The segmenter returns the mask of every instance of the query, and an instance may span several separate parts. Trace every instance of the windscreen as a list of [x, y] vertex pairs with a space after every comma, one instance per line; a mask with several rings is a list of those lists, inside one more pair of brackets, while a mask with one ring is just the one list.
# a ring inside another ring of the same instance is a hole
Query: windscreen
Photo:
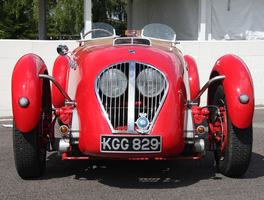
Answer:
[[175, 42], [176, 38], [176, 34], [174, 30], [168, 26], [163, 24], [154, 23], [146, 26], [142, 29], [142, 36], [145, 37], [153, 38], [163, 40], [174, 42]]
[[93, 39], [97, 38], [108, 37], [115, 36], [115, 29], [111, 25], [104, 23], [93, 23], [92, 26], [88, 26], [84, 28], [81, 32], [81, 39]]

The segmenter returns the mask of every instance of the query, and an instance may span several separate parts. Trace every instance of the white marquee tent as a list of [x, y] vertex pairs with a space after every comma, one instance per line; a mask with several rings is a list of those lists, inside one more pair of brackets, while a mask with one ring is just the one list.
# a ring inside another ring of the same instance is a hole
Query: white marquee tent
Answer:
[[176, 32], [178, 40], [253, 40], [264, 39], [264, 0], [127, 0], [128, 4], [128, 29], [140, 29], [150, 23], [162, 23], [168, 25], [173, 28]]

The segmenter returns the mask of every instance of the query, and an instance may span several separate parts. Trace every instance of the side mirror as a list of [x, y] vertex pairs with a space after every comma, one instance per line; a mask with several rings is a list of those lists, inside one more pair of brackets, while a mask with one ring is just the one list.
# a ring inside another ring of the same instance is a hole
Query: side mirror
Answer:
[[67, 54], [69, 51], [68, 47], [66, 46], [68, 45], [59, 45], [57, 48], [57, 50], [58, 54], [63, 56], [67, 55]]

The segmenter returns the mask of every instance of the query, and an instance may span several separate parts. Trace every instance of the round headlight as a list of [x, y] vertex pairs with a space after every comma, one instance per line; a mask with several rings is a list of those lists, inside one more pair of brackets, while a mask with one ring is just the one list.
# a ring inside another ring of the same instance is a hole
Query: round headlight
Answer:
[[99, 81], [99, 87], [101, 91], [105, 96], [113, 98], [118, 97], [124, 93], [127, 87], [127, 79], [125, 74], [121, 71], [117, 69], [109, 69], [102, 74]]
[[150, 68], [147, 68], [139, 73], [139, 74], [136, 81], [137, 83], [137, 87], [140, 93], [144, 96], [149, 97], [153, 97], [157, 96], [163, 91], [165, 87], [165, 83], [163, 75], [158, 71], [154, 69]]

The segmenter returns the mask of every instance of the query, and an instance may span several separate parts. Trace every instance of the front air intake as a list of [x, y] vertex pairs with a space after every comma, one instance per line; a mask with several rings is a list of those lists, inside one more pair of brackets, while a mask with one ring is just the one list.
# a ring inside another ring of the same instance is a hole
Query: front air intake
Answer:
[[99, 102], [106, 119], [113, 133], [128, 133], [133, 134], [137, 133], [144, 134], [149, 134], [151, 129], [168, 93], [169, 84], [165, 74], [155, 67], [143, 63], [132, 61], [119, 63], [110, 66], [100, 72], [95, 81], [95, 91]]

